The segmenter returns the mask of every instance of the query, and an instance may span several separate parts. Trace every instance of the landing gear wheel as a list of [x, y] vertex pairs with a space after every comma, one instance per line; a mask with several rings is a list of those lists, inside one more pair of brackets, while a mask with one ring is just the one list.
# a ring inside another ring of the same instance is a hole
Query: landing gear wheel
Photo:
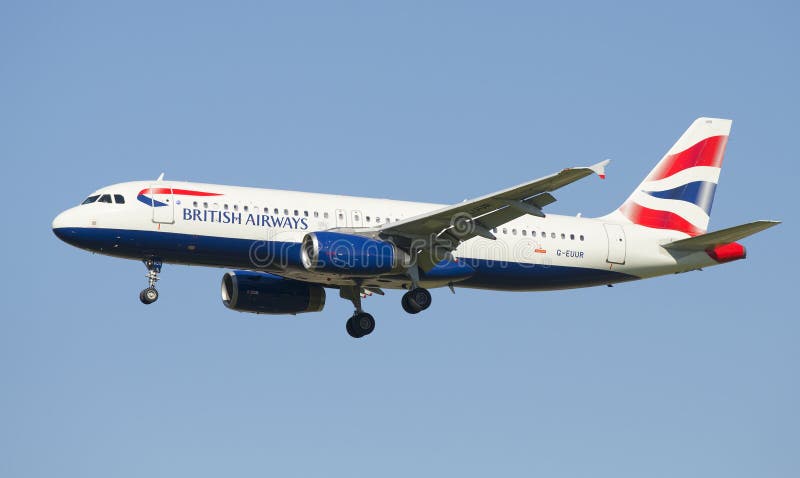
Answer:
[[158, 299], [158, 291], [152, 287], [148, 287], [140, 292], [139, 296], [142, 303], [146, 304], [150, 304], [154, 302]]
[[426, 289], [419, 287], [405, 293], [402, 299], [401, 303], [405, 311], [409, 313], [414, 314], [427, 309], [431, 305], [432, 301], [430, 292]]
[[346, 328], [349, 335], [354, 338], [360, 338], [370, 334], [375, 329], [375, 321], [371, 314], [361, 312], [353, 315], [346, 323]]
[[401, 302], [402, 308], [403, 306], [404, 311], [410, 314], [417, 314], [422, 310], [410, 303], [409, 298], [409, 293], [407, 293], [402, 296]]
[[159, 280], [158, 276], [161, 271], [162, 266], [162, 262], [160, 259], [152, 258], [143, 259], [143, 262], [148, 270], [148, 272], [146, 276], [148, 280], [148, 287], [140, 292], [139, 296], [140, 300], [143, 304], [151, 304], [158, 299], [158, 292], [155, 287], [156, 282]]

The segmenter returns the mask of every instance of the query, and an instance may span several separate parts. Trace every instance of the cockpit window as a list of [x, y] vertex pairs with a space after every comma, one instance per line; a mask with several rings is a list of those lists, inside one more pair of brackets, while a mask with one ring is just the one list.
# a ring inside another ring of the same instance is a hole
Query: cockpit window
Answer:
[[112, 196], [108, 194], [104, 194], [99, 198], [98, 202], [105, 203], [110, 203], [112, 202], [111, 197]]
[[89, 204], [95, 202], [99, 197], [99, 195], [92, 195], [94, 196], [90, 196], [83, 201], [82, 205]]
[[123, 195], [117, 194], [116, 195], [115, 193], [114, 198], [115, 203], [120, 204], [124, 204], [125, 202]]

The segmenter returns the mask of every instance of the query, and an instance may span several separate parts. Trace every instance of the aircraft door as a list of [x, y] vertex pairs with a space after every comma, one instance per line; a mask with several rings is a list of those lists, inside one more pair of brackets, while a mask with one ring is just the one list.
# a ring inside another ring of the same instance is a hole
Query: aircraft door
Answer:
[[608, 240], [608, 251], [607, 262], [617, 264], [624, 264], [626, 257], [626, 240], [624, 230], [622, 226], [618, 224], [604, 224]]
[[152, 219], [154, 223], [170, 224], [174, 223], [174, 200], [172, 188], [166, 187], [162, 183], [151, 185], [148, 194], [152, 208]]

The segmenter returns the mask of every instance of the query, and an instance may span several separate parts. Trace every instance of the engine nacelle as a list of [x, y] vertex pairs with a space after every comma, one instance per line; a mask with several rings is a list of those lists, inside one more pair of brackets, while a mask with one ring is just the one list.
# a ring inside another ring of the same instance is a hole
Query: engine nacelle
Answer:
[[313, 232], [306, 235], [303, 239], [301, 247], [301, 263], [306, 270], [314, 272], [331, 273], [352, 276], [375, 276], [404, 270], [403, 264], [408, 262], [407, 254], [389, 242], [356, 235], [331, 232]]
[[225, 274], [222, 279], [221, 292], [223, 304], [228, 308], [237, 311], [261, 314], [295, 314], [307, 312], [317, 312], [323, 309], [326, 296], [324, 288], [318, 285], [301, 282], [266, 273], [262, 273], [246, 271], [233, 271]]

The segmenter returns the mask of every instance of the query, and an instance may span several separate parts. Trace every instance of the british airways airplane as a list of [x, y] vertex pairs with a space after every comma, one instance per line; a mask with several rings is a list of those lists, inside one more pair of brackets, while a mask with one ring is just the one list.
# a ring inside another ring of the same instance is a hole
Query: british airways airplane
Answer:
[[708, 233], [709, 216], [732, 120], [699, 117], [692, 124], [618, 210], [599, 218], [569, 217], [543, 213], [543, 209], [557, 199], [550, 193], [594, 173], [604, 179], [607, 160], [589, 167], [577, 167], [461, 203], [447, 205], [206, 184], [164, 180], [128, 182], [105, 187], [91, 194], [79, 205], [60, 213], [51, 224], [55, 235], [66, 243], [96, 253], [145, 262], [148, 285], [139, 295], [145, 305], [157, 301], [156, 283], [164, 263], [199, 265], [235, 269], [222, 275], [221, 300], [228, 309], [259, 314], [293, 314], [322, 311], [328, 290], [338, 290], [340, 297], [352, 301], [356, 312], [346, 321], [346, 331], [356, 339], [373, 332], [376, 320], [362, 309], [362, 298], [391, 289], [405, 289], [401, 304], [406, 313], [417, 314], [432, 305], [429, 289], [446, 286], [513, 291], [538, 291], [598, 286], [694, 270], [745, 258], [745, 248], [736, 241], [775, 225], [779, 221], [758, 221]]

